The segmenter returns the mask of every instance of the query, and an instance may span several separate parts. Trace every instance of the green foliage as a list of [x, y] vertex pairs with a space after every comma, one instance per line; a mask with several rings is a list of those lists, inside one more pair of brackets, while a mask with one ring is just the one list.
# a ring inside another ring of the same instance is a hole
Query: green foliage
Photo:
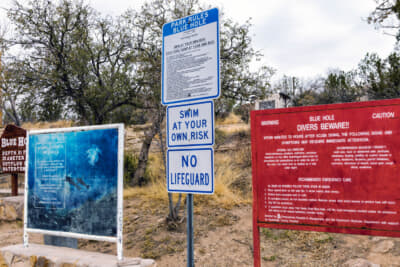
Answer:
[[[37, 0], [28, 2], [24, 5], [17, 1], [7, 11], [16, 33], [14, 37], [10, 42], [18, 44], [28, 51], [17, 59], [29, 67], [29, 71], [19, 73], [27, 78], [24, 84], [28, 83], [37, 89], [38, 95], [30, 94], [32, 100], [40, 100], [38, 116], [43, 120], [53, 120], [59, 118], [63, 112], [69, 113], [73, 112], [81, 121], [92, 124], [97, 124], [106, 122], [111, 112], [123, 105], [140, 105], [135, 100], [140, 88], [134, 77], [134, 66], [132, 58], [132, 48], [136, 38], [131, 34], [131, 30], [122, 18], [113, 19], [101, 16], [95, 11], [81, 1], [65, 0], [58, 1]], [[43, 97], [34, 99], [39, 96]]]
[[128, 185], [133, 178], [135, 170], [137, 169], [138, 159], [137, 155], [129, 152], [125, 151], [124, 156], [124, 184], [127, 185]]
[[[34, 116], [40, 120], [56, 120], [67, 116], [79, 119], [83, 123], [97, 124], [115, 121], [129, 123], [151, 119], [134, 112], [135, 109], [156, 111], [160, 109], [160, 97], [162, 26], [167, 22], [207, 9], [197, 0], [177, 0], [173, 1], [155, 0], [146, 2], [140, 10], [129, 10], [122, 15], [114, 18], [102, 16], [83, 1], [67, 0], [54, 1], [40, 0], [25, 2], [16, 1], [7, 11], [9, 18], [15, 29], [15, 36], [8, 41], [30, 51], [14, 58], [28, 68], [18, 73], [26, 78], [19, 83], [31, 88], [35, 93], [24, 94], [22, 97], [35, 104], [35, 109], [28, 108], [25, 113], [28, 118]], [[274, 72], [271, 68], [264, 66], [255, 71], [250, 70], [250, 63], [261, 58], [261, 52], [253, 50], [249, 32], [251, 25], [250, 21], [240, 24], [222, 16], [220, 33], [221, 83], [222, 97], [216, 101], [215, 109], [217, 117], [227, 114], [237, 102], [241, 104], [247, 102], [251, 96], [263, 98], [270, 92], [270, 79]]]
[[[126, 186], [130, 184], [138, 167], [138, 163], [139, 159], [138, 155], [134, 153], [125, 151], [124, 156], [124, 183]], [[142, 186], [146, 184], [150, 181], [151, 177], [151, 175], [147, 169], [146, 170], [142, 178], [138, 181], [138, 186]]]
[[305, 82], [295, 77], [284, 76], [275, 86], [275, 91], [281, 92], [290, 97], [290, 106], [303, 106], [323, 104], [339, 103], [359, 101], [360, 98], [364, 93], [359, 83], [357, 73], [356, 71], [347, 72], [340, 70], [331, 70], [326, 77], [317, 77], [311, 80]]
[[284, 75], [280, 80], [275, 87], [275, 91], [282, 93], [286, 94], [287, 95], [293, 99], [296, 95], [301, 94], [302, 94], [303, 90], [303, 85], [300, 80], [299, 78], [293, 76], [291, 77]]
[[[16, 0], [11, 8], [6, 11], [15, 31], [15, 35], [9, 42], [20, 46], [27, 51], [15, 58], [27, 68], [19, 74], [26, 78], [20, 83], [30, 91], [19, 95], [25, 103], [36, 103], [22, 112], [27, 117], [34, 117], [38, 119], [51, 120], [67, 116], [78, 119], [81, 123], [98, 124], [115, 121], [128, 123], [151, 121], [152, 125], [146, 133], [132, 181], [131, 169], [126, 178], [134, 184], [138, 181], [146, 182], [146, 169], [150, 144], [155, 135], [160, 133], [161, 124], [165, 114], [165, 108], [160, 104], [161, 92], [160, 88], [161, 72], [162, 28], [165, 23], [209, 8], [202, 5], [199, 0], [154, 0], [147, 2], [138, 10], [129, 10], [117, 17], [102, 16], [82, 0], [61, 0], [57, 1], [39, 0], [22, 1]], [[261, 54], [252, 48], [249, 30], [251, 25], [249, 21], [243, 24], [236, 23], [230, 19], [222, 18], [220, 31], [221, 87], [222, 96], [216, 102], [215, 108], [217, 116], [231, 110], [238, 101], [241, 105], [254, 96], [265, 97], [271, 87], [269, 81], [273, 73], [271, 68], [264, 66], [256, 71], [250, 70], [250, 62], [260, 59]], [[128, 157], [127, 162], [133, 161]]]
[[359, 74], [361, 78], [363, 89], [364, 87], [370, 99], [377, 99], [400, 98], [400, 57], [398, 53], [394, 52], [385, 59], [381, 59], [377, 54], [367, 54], [364, 59], [360, 62], [359, 67]]
[[276, 241], [280, 239], [288, 239], [292, 240], [294, 235], [295, 235], [295, 232], [290, 230], [272, 229], [266, 228], [262, 228], [261, 233], [268, 239], [272, 239]]
[[128, 125], [145, 124], [148, 120], [148, 116], [146, 116], [147, 110], [141, 109], [136, 108], [130, 105], [124, 105], [120, 107], [111, 112], [107, 122], [118, 123], [123, 123]]
[[267, 239], [275, 237], [274, 236], [274, 235], [272, 231], [270, 229], [266, 228], [261, 228], [261, 232]]
[[48, 95], [44, 95], [44, 97], [40, 103], [38, 104], [39, 108], [38, 114], [37, 116], [38, 120], [43, 121], [49, 121], [51, 122], [59, 120], [62, 118], [63, 108], [62, 103], [60, 103], [59, 99], [54, 99], [50, 96]]
[[[136, 170], [137, 172], [139, 161], [139, 157], [136, 153], [125, 151], [124, 156], [124, 185], [128, 187], [131, 183], [132, 185], [132, 180], [134, 177]], [[149, 168], [145, 168], [144, 174], [143, 174], [137, 182], [136, 185], [141, 186], [145, 185], [149, 183], [152, 177], [152, 174]], [[150, 157], [149, 161], [150, 161], [154, 160]]]
[[337, 71], [329, 73], [325, 81], [325, 85], [324, 89], [318, 96], [317, 100], [319, 104], [342, 103], [349, 102], [353, 102], [358, 100], [362, 93], [357, 84], [355, 84], [355, 74], [352, 72]]
[[229, 114], [232, 110], [235, 104], [236, 100], [233, 98], [220, 97], [220, 98], [214, 100], [214, 105], [215, 115], [217, 119], [223, 119], [227, 118]]
[[226, 142], [227, 138], [227, 134], [223, 131], [217, 128], [215, 128], [215, 143], [216, 147], [218, 147]]
[[400, 54], [397, 52], [393, 52], [386, 58], [382, 59], [375, 53], [368, 53], [360, 62], [357, 69], [347, 72], [340, 70], [330, 71], [325, 78], [319, 78], [307, 85], [303, 85], [303, 92], [292, 97], [292, 102], [294, 106], [298, 106], [337, 103], [361, 101], [361, 99], [376, 100], [383, 99], [400, 98]]
[[238, 105], [238, 106], [234, 108], [234, 114], [240, 116], [241, 120], [245, 122], [246, 123], [248, 123], [250, 119], [250, 112], [252, 109], [252, 105], [250, 104], [244, 104], [242, 105]]
[[315, 238], [314, 242], [322, 244], [327, 243], [329, 243], [333, 241], [333, 237], [328, 234], [324, 233], [319, 235]]
[[17, 62], [9, 62], [7, 65], [2, 58], [1, 65], [4, 66], [0, 68], [0, 87], [2, 100], [0, 103], [2, 109], [5, 115], [4, 120], [5, 123], [14, 123], [17, 125], [21, 125], [22, 121], [24, 121], [24, 115], [30, 118], [33, 113], [34, 105], [34, 101], [29, 101], [25, 102], [26, 98], [21, 99], [21, 95], [25, 95], [30, 93], [32, 88], [28, 82], [23, 77], [21, 73], [25, 72], [26, 67], [23, 63]]
[[309, 89], [295, 96], [294, 97], [292, 100], [293, 106], [304, 106], [317, 105], [318, 103], [318, 96], [319, 96], [317, 92], [311, 89]]
[[269, 257], [264, 256], [261, 258], [265, 261], [275, 261], [277, 257], [275, 256], [277, 255], [273, 255]]

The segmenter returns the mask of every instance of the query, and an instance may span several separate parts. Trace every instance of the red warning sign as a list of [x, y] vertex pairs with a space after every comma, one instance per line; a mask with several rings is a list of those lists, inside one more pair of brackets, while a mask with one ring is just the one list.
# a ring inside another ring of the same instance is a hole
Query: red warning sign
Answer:
[[400, 99], [389, 100], [270, 110], [252, 111], [251, 116], [253, 179], [253, 224], [255, 228], [262, 227], [373, 235], [400, 236]]

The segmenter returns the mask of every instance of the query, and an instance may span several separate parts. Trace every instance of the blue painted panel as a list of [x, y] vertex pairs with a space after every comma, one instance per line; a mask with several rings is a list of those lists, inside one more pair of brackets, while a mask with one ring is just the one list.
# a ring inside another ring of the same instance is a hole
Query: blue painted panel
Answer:
[[118, 129], [95, 130], [72, 132], [38, 134], [29, 136], [28, 203], [28, 228], [105, 236], [117, 236], [117, 195], [118, 173]]

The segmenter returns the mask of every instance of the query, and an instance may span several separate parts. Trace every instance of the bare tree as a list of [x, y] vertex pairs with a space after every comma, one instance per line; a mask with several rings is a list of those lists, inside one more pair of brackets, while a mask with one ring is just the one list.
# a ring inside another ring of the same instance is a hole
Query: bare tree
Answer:
[[370, 14], [367, 18], [367, 23], [374, 24], [377, 29], [383, 29], [384, 33], [392, 36], [396, 36], [397, 40], [399, 39], [400, 20], [400, 1], [396, 0], [375, 0], [377, 5], [374, 11], [370, 13]]

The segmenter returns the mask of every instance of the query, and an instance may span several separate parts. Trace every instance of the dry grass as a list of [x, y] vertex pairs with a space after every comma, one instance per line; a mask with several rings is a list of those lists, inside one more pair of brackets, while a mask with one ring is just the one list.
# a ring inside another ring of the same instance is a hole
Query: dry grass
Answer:
[[217, 125], [216, 128], [217, 129], [224, 132], [224, 133], [229, 135], [244, 131], [249, 132], [250, 130], [250, 126], [249, 124], [241, 123], [242, 124], [226, 125]]
[[240, 116], [235, 115], [234, 113], [230, 113], [226, 118], [222, 119], [217, 119], [216, 121], [216, 125], [223, 125], [236, 124], [245, 123], [241, 120]]
[[145, 123], [147, 124], [131, 125], [126, 125], [126, 129], [129, 130], [131, 130], [133, 132], [143, 131], [147, 129], [151, 126], [151, 123]]
[[151, 183], [145, 186], [141, 187], [132, 187], [124, 189], [124, 198], [129, 199], [127, 198], [138, 197], [153, 202], [155, 201], [160, 202], [167, 200], [166, 189], [166, 183], [160, 180], [156, 182], [151, 182]]
[[[195, 206], [201, 209], [202, 205], [221, 207], [226, 209], [230, 209], [238, 205], [251, 203], [251, 195], [249, 191], [238, 187], [236, 183], [242, 179], [247, 180], [247, 183], [251, 183], [250, 168], [244, 167], [236, 161], [242, 161], [241, 157], [242, 151], [226, 153], [216, 153], [215, 158], [215, 172], [214, 183], [215, 189], [213, 195], [197, 195], [195, 199]], [[168, 203], [168, 196], [166, 186], [166, 180], [161, 153], [151, 153], [148, 170], [151, 178], [148, 186], [128, 188], [124, 190], [124, 197], [127, 198], [137, 197], [142, 199], [144, 206], [152, 209], [157, 207], [162, 208], [166, 207]], [[178, 194], [173, 194], [175, 202], [178, 198]]]
[[220, 130], [221, 131], [225, 134], [229, 135], [242, 131], [250, 131], [250, 125], [242, 121], [239, 116], [236, 115], [232, 113], [230, 113], [230, 115], [224, 119], [217, 119], [216, 122], [216, 129]]
[[[242, 187], [243, 182], [247, 184], [251, 183], [251, 172], [249, 164], [243, 163], [249, 161], [247, 150], [239, 150], [226, 153], [215, 153], [215, 170], [214, 185], [215, 190], [213, 195], [198, 195], [195, 199], [195, 203], [199, 208], [201, 205], [216, 206], [228, 209], [238, 205], [250, 203], [251, 199], [250, 189]], [[143, 187], [126, 188], [124, 191], [124, 198], [138, 197], [143, 200], [143, 206], [154, 209], [165, 208], [168, 204], [168, 196], [166, 186], [166, 180], [164, 164], [161, 153], [150, 153], [148, 168], [146, 172], [150, 179], [149, 184]], [[229, 134], [234, 132], [247, 131], [249, 126], [241, 121], [239, 117], [233, 114], [231, 114], [222, 121], [217, 122], [223, 129], [223, 131]], [[72, 121], [59, 121], [55, 122], [50, 122], [28, 123], [23, 124], [23, 128], [30, 129], [57, 128], [71, 127], [75, 125]], [[178, 198], [179, 194], [173, 194], [175, 202]], [[229, 124], [237, 124], [232, 126]]]
[[[215, 158], [215, 179], [214, 183], [215, 189], [214, 194], [210, 196], [201, 195], [196, 198], [199, 203], [203, 203], [209, 205], [213, 205], [227, 209], [230, 209], [238, 205], [251, 203], [251, 199], [250, 199], [248, 194], [244, 194], [236, 188], [235, 183], [239, 180], [244, 176], [246, 176], [246, 171], [239, 168], [235, 161], [235, 157], [231, 155], [237, 153], [232, 151], [229, 153], [216, 153]], [[250, 177], [247, 178], [251, 179]]]
[[149, 158], [149, 162], [147, 172], [150, 178], [150, 182], [148, 185], [141, 187], [136, 187], [126, 188], [124, 191], [124, 198], [139, 197], [152, 206], [157, 205], [161, 203], [167, 203], [168, 198], [167, 194], [165, 173], [164, 164], [161, 153], [150, 153]]
[[31, 130], [40, 129], [59, 128], [65, 128], [75, 126], [74, 122], [61, 120], [62, 121], [50, 122], [38, 122], [34, 123], [26, 122], [28, 123], [23, 123], [22, 128]]
[[150, 178], [150, 182], [155, 183], [159, 182], [161, 179], [166, 184], [165, 175], [164, 160], [162, 154], [163, 153], [157, 153], [151, 152], [149, 155], [149, 163], [147, 169], [147, 173], [149, 174]]

